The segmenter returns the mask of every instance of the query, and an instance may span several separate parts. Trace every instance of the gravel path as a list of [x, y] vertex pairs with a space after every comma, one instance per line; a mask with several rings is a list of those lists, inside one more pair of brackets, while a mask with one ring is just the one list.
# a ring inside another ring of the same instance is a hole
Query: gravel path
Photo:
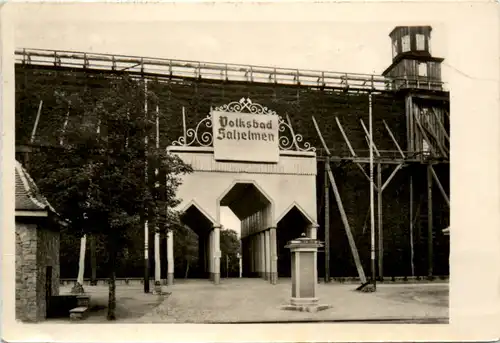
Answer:
[[280, 306], [288, 303], [291, 287], [290, 279], [281, 279], [277, 285], [273, 286], [261, 279], [224, 279], [218, 287], [205, 280], [180, 280], [174, 285], [167, 288], [173, 294], [135, 322], [150, 323], [211, 323], [256, 322], [307, 321], [383, 320], [399, 319], [412, 320], [425, 320], [446, 322], [448, 317], [448, 284], [378, 285], [377, 293], [362, 293], [354, 291], [356, 285], [318, 284], [318, 295], [321, 303], [331, 305], [332, 308], [315, 313], [308, 313], [282, 310]]

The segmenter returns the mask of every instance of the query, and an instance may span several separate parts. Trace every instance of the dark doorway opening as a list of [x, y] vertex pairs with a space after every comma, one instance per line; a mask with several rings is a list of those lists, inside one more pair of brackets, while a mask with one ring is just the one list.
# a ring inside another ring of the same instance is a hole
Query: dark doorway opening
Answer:
[[46, 268], [45, 283], [45, 292], [46, 312], [46, 317], [49, 317], [51, 313], [51, 308], [52, 288], [52, 266], [47, 266]]
[[174, 235], [174, 246], [175, 274], [176, 278], [208, 278], [209, 274], [208, 265], [209, 261], [208, 254], [208, 239], [209, 233], [212, 229], [213, 225], [212, 221], [195, 205], [191, 205], [181, 216], [182, 223], [185, 225], [180, 231]]
[[[241, 237], [240, 241], [242, 264], [242, 276], [247, 277], [261, 277], [263, 272], [258, 260], [257, 255], [258, 248], [257, 246], [256, 235], [260, 230], [269, 228], [271, 224], [272, 203], [266, 194], [254, 182], [236, 182], [220, 200], [220, 206], [227, 206], [241, 222]], [[221, 273], [230, 268], [228, 261], [228, 267], [224, 267], [223, 262], [227, 262], [221, 260]], [[236, 274], [236, 263], [234, 263], [232, 270], [235, 275], [239, 275], [239, 266]]]
[[294, 206], [277, 224], [277, 234], [278, 266], [277, 265], [278, 273], [278, 277], [291, 277], [291, 257], [290, 250], [285, 247], [289, 241], [298, 238], [300, 238], [303, 233], [305, 234], [310, 223], [310, 222], [297, 207]]

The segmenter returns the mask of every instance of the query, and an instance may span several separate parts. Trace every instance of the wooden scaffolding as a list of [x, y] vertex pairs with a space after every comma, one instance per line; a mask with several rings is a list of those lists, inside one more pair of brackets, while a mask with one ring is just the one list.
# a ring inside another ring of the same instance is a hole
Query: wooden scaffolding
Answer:
[[[425, 165], [427, 170], [427, 215], [427, 276], [430, 280], [434, 277], [433, 268], [433, 238], [434, 234], [433, 219], [433, 186], [436, 185], [449, 209], [450, 203], [449, 196], [442, 184], [433, 166], [441, 164], [449, 164], [450, 148], [448, 100], [445, 91], [437, 95], [421, 95], [418, 89], [413, 89], [405, 94], [406, 110], [405, 116], [407, 123], [407, 147], [404, 149], [387, 123], [383, 120], [385, 131], [392, 141], [396, 150], [379, 150], [372, 136], [372, 130], [368, 130], [362, 118], [359, 124], [365, 133], [365, 137], [371, 156], [367, 156], [354, 149], [346, 131], [338, 117], [334, 117], [337, 127], [341, 133], [350, 153], [349, 155], [336, 155], [334, 150], [327, 146], [320, 128], [313, 115], [312, 119], [323, 148], [317, 151], [319, 161], [324, 164], [324, 192], [325, 274], [325, 282], [330, 282], [330, 212], [332, 208], [329, 197], [331, 186], [347, 237], [360, 282], [364, 284], [368, 283], [353, 236], [350, 224], [340, 195], [332, 166], [333, 163], [353, 164], [360, 170], [377, 196], [375, 200], [370, 198], [370, 208], [372, 212], [377, 204], [377, 219], [372, 218], [371, 280], [375, 283], [375, 279], [384, 280], [384, 229], [382, 207], [382, 194], [398, 172], [404, 168], [410, 168], [415, 165]], [[415, 276], [413, 231], [417, 217], [415, 213], [413, 178], [410, 172], [409, 180], [410, 198], [409, 222], [412, 276]], [[390, 174], [384, 181], [382, 177], [382, 168], [393, 168]], [[369, 117], [371, 122], [372, 103], [370, 94]], [[370, 165], [370, 174], [366, 170], [366, 165]], [[372, 173], [375, 166], [376, 178]], [[421, 212], [420, 205], [415, 212]], [[378, 237], [375, 243], [373, 237]], [[375, 267], [375, 254], [377, 262]], [[374, 228], [376, 222], [378, 228]]]
[[[449, 164], [450, 149], [449, 118], [449, 94], [440, 90], [443, 82], [432, 80], [414, 82], [408, 79], [397, 80], [391, 77], [383, 76], [255, 66], [161, 59], [76, 52], [32, 49], [20, 49], [15, 52], [17, 64], [26, 68], [41, 68], [117, 73], [121, 72], [143, 78], [167, 79], [171, 82], [193, 79], [229, 82], [250, 82], [258, 84], [273, 84], [302, 86], [324, 90], [329, 89], [345, 92], [368, 93], [370, 117], [372, 110], [371, 95], [377, 93], [405, 92], [406, 144], [402, 144], [387, 123], [383, 121], [383, 129], [394, 145], [394, 150], [381, 150], [373, 140], [371, 122], [367, 124], [360, 118], [359, 127], [363, 130], [370, 154], [353, 147], [347, 131], [338, 117], [332, 117], [348, 148], [348, 154], [340, 153], [326, 144], [316, 118], [311, 117], [323, 147], [317, 150], [317, 160], [324, 165], [325, 267], [325, 280], [330, 281], [330, 217], [332, 208], [329, 196], [331, 187], [339, 211], [360, 280], [364, 284], [367, 280], [335, 178], [335, 163], [351, 164], [360, 170], [369, 183], [370, 189], [376, 196], [369, 202], [372, 213], [371, 226], [375, 225], [374, 213], [376, 204], [376, 225], [376, 243], [372, 244], [372, 257], [376, 254], [376, 266], [372, 265], [372, 280], [377, 269], [379, 279], [384, 278], [384, 229], [382, 207], [383, 193], [399, 171], [417, 165], [424, 165], [427, 169], [427, 224], [428, 278], [433, 276], [433, 186], [436, 185], [449, 207], [450, 198], [433, 167], [439, 164]], [[412, 274], [414, 274], [413, 255], [413, 231], [417, 215], [422, 209], [414, 204], [413, 193], [413, 180], [410, 175], [408, 182], [410, 193], [409, 229], [411, 234], [410, 245], [412, 256]], [[27, 153], [38, 144], [33, 143], [43, 102], [40, 102], [30, 144], [16, 148], [17, 152]], [[391, 174], [383, 181], [382, 174], [383, 168], [391, 168]], [[365, 171], [368, 164], [370, 171]]]

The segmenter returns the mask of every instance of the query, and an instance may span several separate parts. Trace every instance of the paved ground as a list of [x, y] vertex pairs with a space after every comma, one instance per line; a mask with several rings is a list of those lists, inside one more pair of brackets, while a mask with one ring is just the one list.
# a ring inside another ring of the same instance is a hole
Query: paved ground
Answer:
[[[134, 323], [139, 321], [139, 318], [150, 312], [165, 300], [166, 296], [161, 296], [150, 294], [144, 294], [142, 286], [133, 285], [135, 286], [117, 286], [116, 294], [117, 300], [116, 311], [117, 321], [125, 323]], [[90, 297], [90, 301], [91, 309], [88, 316], [85, 320], [77, 323], [93, 323], [106, 322], [108, 298], [108, 287], [100, 285], [98, 286], [84, 286], [85, 291]], [[72, 286], [61, 286], [60, 291], [61, 294], [69, 294]], [[69, 319], [51, 319], [52, 322], [69, 322]]]
[[[448, 321], [448, 283], [417, 284], [390, 284], [378, 285], [376, 293], [362, 293], [354, 291], [356, 284], [318, 284], [318, 293], [320, 303], [329, 304], [332, 308], [316, 313], [309, 313], [281, 310], [279, 306], [287, 304], [291, 290], [290, 279], [280, 279], [278, 284], [274, 286], [260, 279], [225, 279], [216, 287], [207, 280], [178, 280], [175, 285], [163, 288], [172, 294], [168, 297], [142, 293], [142, 286], [117, 286], [117, 318], [120, 322], [147, 323], [203, 323], [317, 321], [391, 321], [414, 322], [436, 322], [443, 323]], [[105, 320], [107, 299], [107, 286], [86, 286], [86, 290], [91, 296], [91, 304], [98, 307], [84, 322], [99, 322]], [[62, 291], [69, 291], [67, 285]]]

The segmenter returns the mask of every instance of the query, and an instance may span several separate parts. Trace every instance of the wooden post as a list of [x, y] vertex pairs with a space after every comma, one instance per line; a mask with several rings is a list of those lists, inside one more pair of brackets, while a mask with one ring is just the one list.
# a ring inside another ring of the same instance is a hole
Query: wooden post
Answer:
[[376, 250], [375, 241], [375, 224], [374, 201], [374, 192], [375, 190], [373, 172], [373, 142], [372, 107], [372, 95], [373, 94], [369, 93], [369, 137], [370, 145], [369, 143], [370, 167], [370, 216], [371, 238], [371, 281], [374, 287], [376, 284], [376, 255], [375, 248]]
[[[435, 148], [432, 146], [431, 141], [425, 131], [420, 121], [416, 118], [415, 117], [417, 125], [418, 126], [423, 137], [427, 142], [429, 145], [431, 152], [431, 153], [435, 152]], [[440, 151], [444, 157], [447, 157], [447, 153], [446, 152], [443, 148], [440, 143], [436, 141], [437, 144]]]
[[408, 106], [409, 111], [408, 116], [409, 114], [409, 122], [410, 126], [409, 128], [410, 136], [410, 140], [409, 142], [410, 146], [408, 150], [413, 154], [416, 150], [415, 145], [415, 117], [413, 109], [413, 98], [411, 94], [410, 94], [408, 98], [408, 100], [409, 108]]
[[428, 186], [427, 184], [428, 198], [428, 256], [428, 277], [432, 279], [433, 273], [433, 215], [432, 192], [432, 168], [431, 164], [427, 164], [427, 180]]
[[378, 229], [378, 269], [379, 279], [382, 280], [383, 278], [383, 270], [384, 248], [384, 237], [383, 233], [382, 210], [382, 197], [383, 193], [382, 186], [382, 176], [381, 163], [378, 163], [377, 168], [377, 180], [378, 190], [377, 195]]
[[443, 154], [444, 157], [448, 157], [449, 150], [443, 145], [436, 133], [430, 126], [428, 129], [427, 129], [432, 138], [436, 141], [436, 143]]
[[406, 118], [407, 126], [407, 150], [411, 153], [415, 151], [414, 142], [414, 134], [413, 103], [411, 94], [408, 94], [405, 99]]
[[185, 108], [183, 105], [182, 109], [182, 113], [183, 127], [183, 134], [184, 142], [183, 142], [186, 147], [187, 143], [187, 137], [186, 120], [185, 112]]
[[435, 182], [439, 189], [442, 194], [443, 197], [448, 206], [449, 208], [450, 206], [450, 202], [449, 198], [446, 193], [435, 171], [431, 165], [430, 169]]
[[395, 144], [399, 152], [404, 159], [405, 157], [405, 153], [404, 155], [403, 151], [394, 136], [394, 135], [385, 121], [384, 119], [383, 122], [385, 126], [385, 127], [389, 134], [391, 138]]
[[[360, 280], [362, 284], [366, 284], [366, 278], [359, 256], [352, 233], [350, 228], [344, 208], [338, 190], [333, 174], [329, 166], [327, 170], [328, 177], [332, 187], [339, 209], [346, 233], [351, 250], [356, 266]], [[329, 158], [330, 152], [325, 142], [318, 125], [314, 117], [312, 118], [315, 128], [322, 143], [326, 153]]]
[[[158, 223], [159, 221], [158, 215], [154, 220], [155, 224], [154, 231], [155, 229], [154, 238], [154, 248], [155, 270], [155, 291], [157, 294], [161, 294], [161, 270], [160, 247], [160, 231]], [[160, 144], [159, 121], [159, 108], [157, 104], [156, 109], [156, 146], [157, 152], [154, 154], [158, 154], [160, 148]], [[155, 189], [155, 194], [156, 200], [159, 200], [159, 192], [158, 190], [160, 185], [159, 180], [159, 169], [155, 167], [155, 175], [154, 179], [155, 183], [154, 185]], [[158, 207], [157, 202], [154, 206]]]
[[409, 225], [410, 233], [410, 257], [411, 269], [412, 277], [415, 276], [414, 261], [414, 245], [413, 224], [413, 200], [414, 202], [413, 195], [413, 178], [411, 174], [410, 177], [410, 210], [409, 208], [410, 216], [410, 227]]
[[[338, 118], [336, 116], [335, 118], [336, 122], [339, 129], [347, 145], [352, 156], [353, 157], [357, 157], [357, 156], [344, 130]], [[355, 162], [358, 167], [369, 181], [371, 182], [370, 176], [368, 175], [367, 174], [361, 164], [357, 162]], [[318, 131], [318, 126], [313, 116], [313, 120]], [[326, 151], [327, 149], [327, 154], [330, 155], [329, 149], [325, 148]], [[323, 139], [322, 142], [323, 144], [326, 148], [326, 146]], [[374, 186], [372, 182], [371, 184]]]
[[[410, 141], [411, 143], [410, 136], [411, 138], [410, 127], [411, 123], [410, 122], [410, 109], [409, 96], [408, 94], [405, 98], [405, 109], [406, 129], [407, 141], [407, 145], [406, 149], [407, 151], [411, 151], [410, 145], [411, 146]], [[387, 128], [388, 127], [384, 120], [385, 127]], [[392, 138], [392, 134], [390, 132], [391, 136]]]
[[291, 132], [293, 142], [297, 150], [298, 151], [299, 151], [299, 147], [297, 141], [295, 137], [295, 135], [290, 118], [288, 114], [286, 114], [287, 121]]
[[328, 174], [334, 193], [339, 209], [344, 226], [348, 239], [349, 244], [351, 249], [356, 266], [360, 280], [364, 285], [366, 282], [366, 278], [360, 259], [355, 243], [353, 235], [347, 219], [347, 216], [344, 209], [337, 186], [331, 170], [328, 170]]
[[325, 257], [325, 272], [324, 279], [327, 284], [330, 280], [330, 232], [329, 234], [330, 228], [330, 216], [329, 209], [330, 211], [329, 190], [329, 185], [328, 172], [330, 169], [330, 165], [329, 158], [327, 155], [325, 162], [324, 185], [325, 185], [324, 189], [325, 205], [324, 203], [325, 209], [325, 224], [324, 228], [325, 232], [325, 236], [324, 240], [325, 244], [324, 248], [325, 254], [324, 259]]
[[[370, 140], [369, 138], [370, 134], [367, 129], [362, 119], [360, 119], [361, 124], [363, 129], [365, 133], [365, 138], [369, 146], [370, 146]], [[379, 157], [381, 156], [380, 153], [372, 139], [372, 141], [371, 144], [377, 156]]]
[[390, 182], [394, 177], [399, 170], [404, 166], [403, 164], [399, 164], [399, 165], [395, 167], [395, 168], [391, 174], [386, 180], [382, 186], [381, 189], [381, 191], [385, 190], [385, 189], [389, 184]]
[[450, 142], [450, 138], [448, 134], [446, 129], [440, 119], [434, 108], [431, 109], [431, 110], [436, 120], [439, 127], [440, 127], [441, 131], [448, 142]]
[[[147, 208], [144, 208], [144, 270], [144, 292], [148, 294], [150, 289], [149, 284], [149, 247], [148, 249], [149, 241], [148, 212], [149, 212]], [[148, 138], [148, 134], [146, 131], [145, 136], [145, 146], [146, 150], [145, 167], [145, 187], [148, 187], [148, 165], [147, 160]], [[145, 116], [147, 120], [148, 118], [147, 90], [147, 79], [144, 79], [144, 87], [145, 97], [144, 106]]]
[[40, 117], [43, 103], [43, 100], [41, 100], [39, 104], [38, 110], [31, 136], [30, 141], [31, 144], [33, 144], [36, 136], [36, 133]]

